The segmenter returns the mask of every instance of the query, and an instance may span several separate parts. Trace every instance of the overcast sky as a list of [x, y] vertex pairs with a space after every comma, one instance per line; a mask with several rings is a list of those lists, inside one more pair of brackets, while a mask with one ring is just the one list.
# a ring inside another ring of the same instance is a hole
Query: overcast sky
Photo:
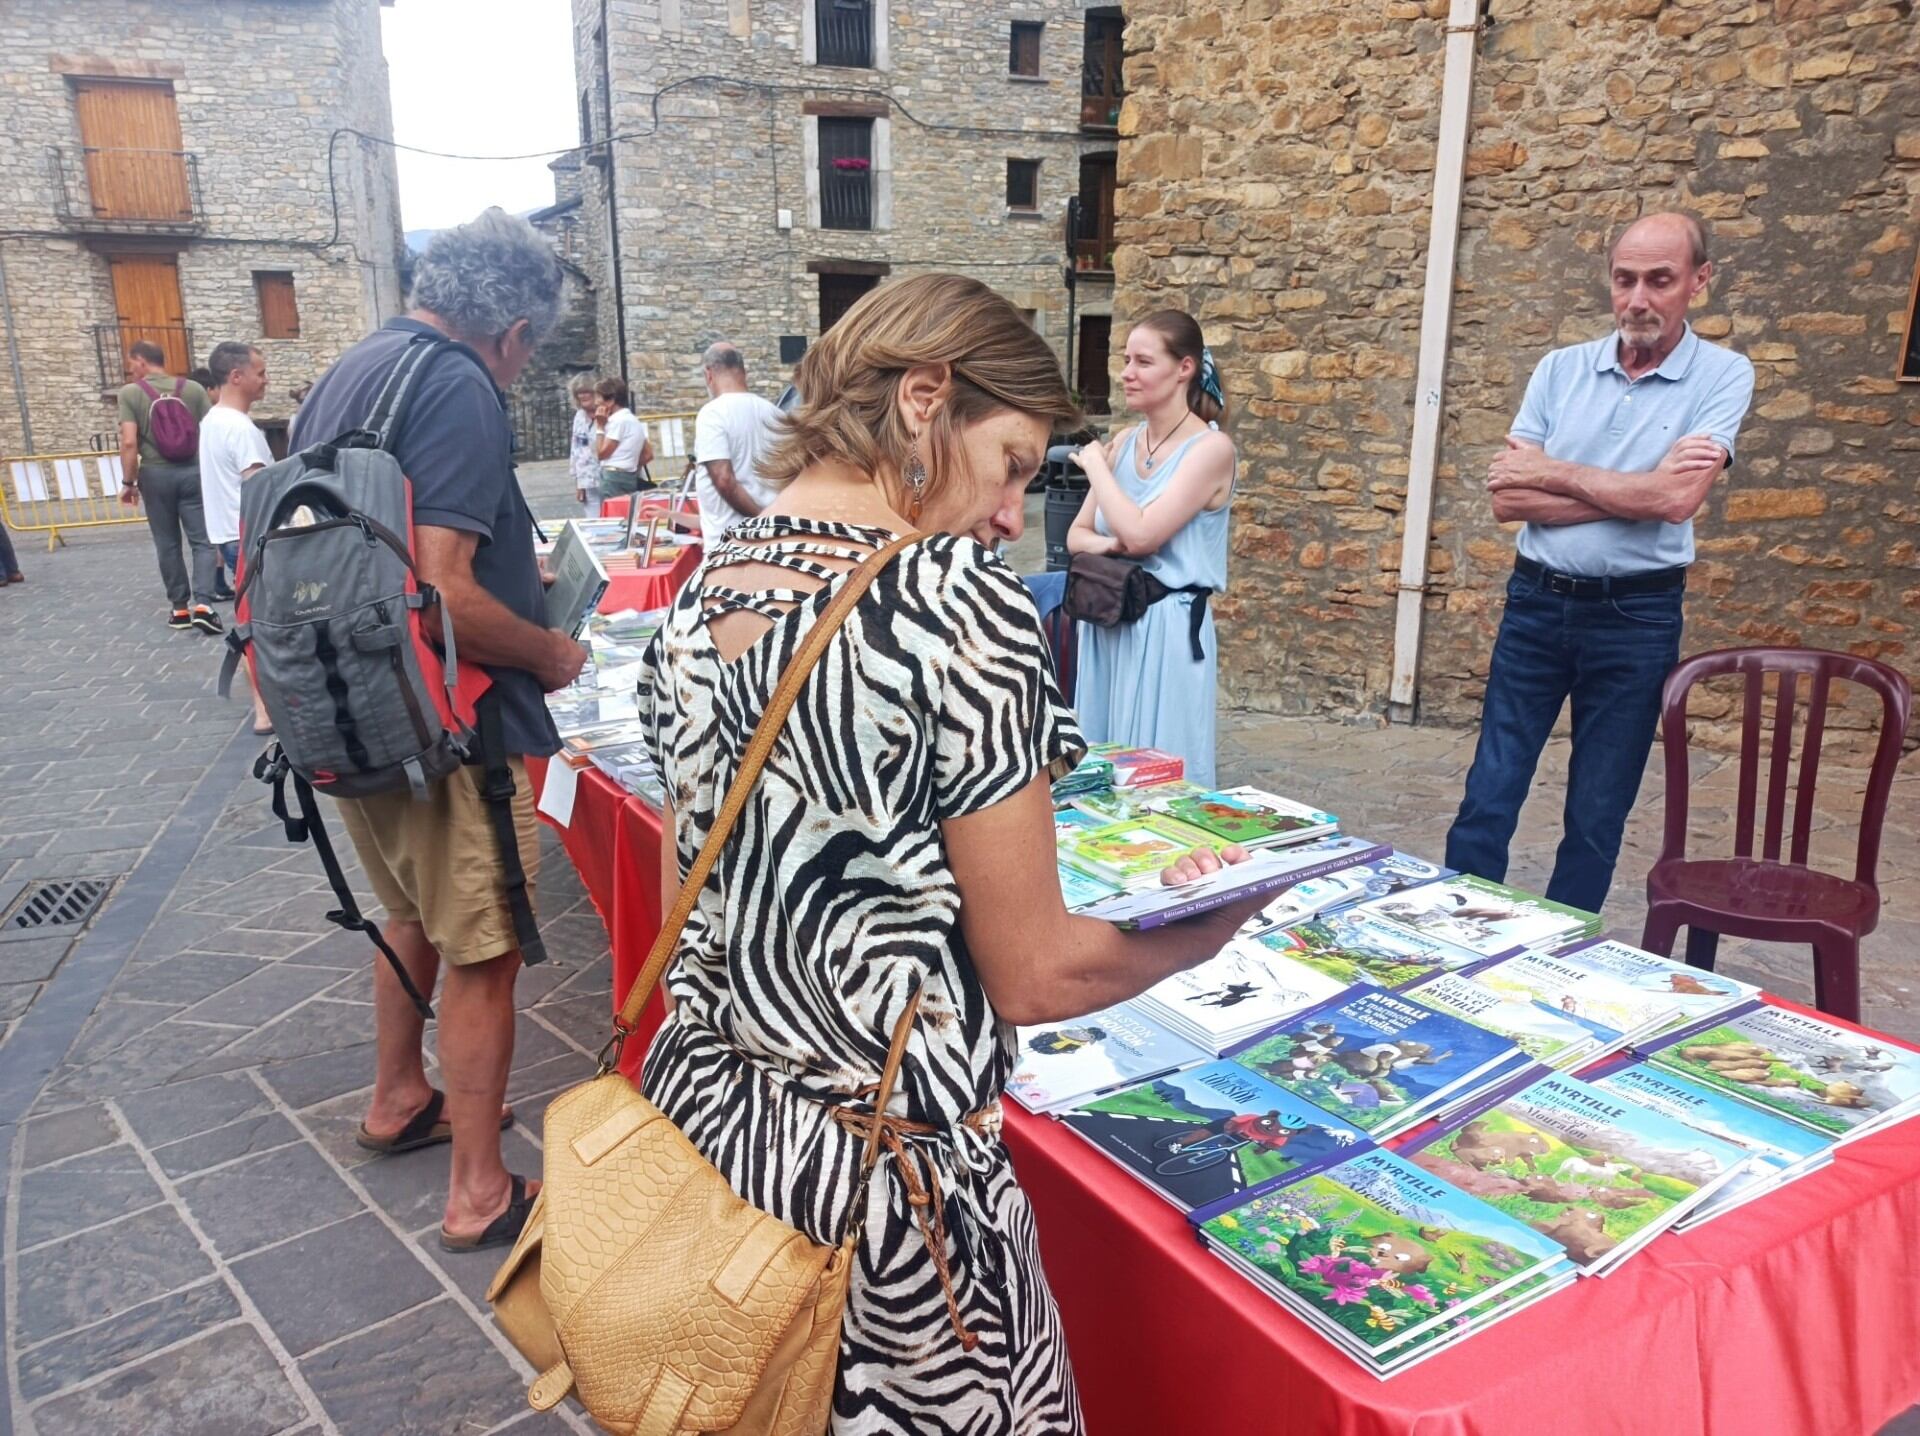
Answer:
[[[385, 53], [389, 63], [395, 138], [399, 142], [451, 153], [493, 155], [565, 148], [578, 142], [568, 0], [399, 0], [381, 11]], [[552, 202], [552, 183], [545, 159], [509, 162], [443, 160], [402, 152], [397, 157], [403, 224], [409, 230], [444, 227], [464, 221], [493, 203], [516, 213]]]

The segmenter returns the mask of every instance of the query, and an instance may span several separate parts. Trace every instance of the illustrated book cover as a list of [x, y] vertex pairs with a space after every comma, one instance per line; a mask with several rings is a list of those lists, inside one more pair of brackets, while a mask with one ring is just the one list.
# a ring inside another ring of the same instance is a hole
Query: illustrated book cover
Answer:
[[1198, 847], [1216, 846], [1216, 840], [1209, 835], [1166, 818], [1149, 816], [1066, 834], [1058, 843], [1061, 858], [1091, 875], [1122, 886], [1146, 882], [1157, 883], [1161, 871]]
[[1081, 1103], [1062, 1114], [1061, 1121], [1184, 1211], [1255, 1187], [1274, 1177], [1338, 1160], [1366, 1139], [1359, 1129], [1321, 1111], [1228, 1061], [1216, 1061], [1153, 1078]]
[[1509, 1069], [1521, 1058], [1516, 1045], [1495, 1033], [1435, 1009], [1406, 994], [1357, 984], [1333, 999], [1229, 1050], [1226, 1054], [1250, 1070], [1381, 1138], [1404, 1129], [1450, 1093], [1491, 1073]]
[[1056, 1111], [1093, 1095], [1207, 1060], [1211, 1055], [1158, 1025], [1129, 1003], [1121, 1003], [1072, 1021], [1018, 1028], [1015, 1066], [1006, 1088], [1009, 1096], [1039, 1114]]
[[1476, 961], [1472, 954], [1449, 944], [1436, 943], [1364, 915], [1352, 908], [1263, 934], [1258, 940], [1345, 984], [1364, 983], [1394, 989], [1407, 987], [1441, 972], [1468, 967]]
[[1341, 993], [1341, 984], [1257, 944], [1235, 938], [1214, 957], [1190, 969], [1168, 976], [1134, 1000], [1145, 1014], [1215, 1055], [1225, 1048]]
[[1480, 958], [1503, 957], [1526, 950], [1562, 945], [1599, 931], [1599, 916], [1463, 873], [1450, 878], [1431, 882], [1360, 905], [1356, 911], [1390, 922], [1420, 935], [1470, 951]]
[[1744, 1149], [1573, 1077], [1555, 1072], [1411, 1143], [1403, 1154], [1426, 1171], [1462, 1189], [1557, 1242], [1582, 1273], [1593, 1274], [1616, 1264], [1740, 1172], [1749, 1162]]
[[1088, 906], [1083, 913], [1123, 927], [1147, 929], [1193, 916], [1249, 896], [1278, 891], [1327, 875], [1380, 847], [1353, 840], [1335, 840], [1329, 843], [1314, 843], [1295, 848], [1263, 849], [1250, 853], [1243, 862], [1225, 865], [1212, 873], [1188, 883], [1169, 885], [1142, 879], [1124, 893]]
[[1307, 841], [1334, 831], [1339, 826], [1336, 816], [1248, 785], [1230, 789], [1152, 800], [1151, 809], [1211, 834], [1220, 842], [1252, 847]]

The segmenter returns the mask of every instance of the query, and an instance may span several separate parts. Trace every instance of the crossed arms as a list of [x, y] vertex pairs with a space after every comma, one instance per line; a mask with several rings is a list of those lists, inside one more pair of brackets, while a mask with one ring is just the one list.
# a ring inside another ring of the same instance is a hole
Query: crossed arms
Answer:
[[1719, 442], [1700, 433], [1678, 439], [1655, 468], [1644, 472], [1620, 472], [1549, 458], [1539, 444], [1508, 435], [1507, 448], [1490, 465], [1488, 485], [1496, 521], [1525, 521], [1551, 526], [1580, 524], [1608, 518], [1679, 523], [1694, 517], [1729, 459]]

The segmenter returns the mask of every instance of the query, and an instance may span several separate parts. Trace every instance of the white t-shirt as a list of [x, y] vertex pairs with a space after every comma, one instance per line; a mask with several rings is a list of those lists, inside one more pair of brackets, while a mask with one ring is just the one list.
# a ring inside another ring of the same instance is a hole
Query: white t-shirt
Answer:
[[728, 460], [746, 492], [762, 506], [771, 501], [774, 491], [760, 480], [757, 472], [779, 438], [780, 410], [766, 399], [748, 392], [729, 392], [711, 399], [698, 413], [695, 426], [694, 459], [701, 465], [696, 480], [704, 546], [711, 548], [727, 530], [744, 518], [714, 487], [704, 465], [713, 460]]
[[198, 462], [207, 537], [215, 545], [239, 540], [240, 491], [243, 472], [257, 465], [270, 465], [274, 461], [265, 435], [245, 413], [216, 403], [199, 423]]
[[640, 458], [646, 439], [646, 428], [629, 409], [617, 409], [605, 422], [604, 438], [617, 444], [615, 451], [601, 462], [604, 467], [630, 473], [637, 473], [640, 467]]

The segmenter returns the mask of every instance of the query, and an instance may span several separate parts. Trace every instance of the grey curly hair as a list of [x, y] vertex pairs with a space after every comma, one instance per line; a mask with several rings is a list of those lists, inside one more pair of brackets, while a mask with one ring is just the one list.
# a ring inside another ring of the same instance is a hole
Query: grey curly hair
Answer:
[[498, 338], [522, 318], [528, 321], [531, 338], [536, 342], [552, 330], [562, 311], [566, 274], [548, 242], [525, 220], [493, 206], [466, 224], [437, 233], [415, 265], [409, 304], [441, 318], [461, 336], [478, 340]]

